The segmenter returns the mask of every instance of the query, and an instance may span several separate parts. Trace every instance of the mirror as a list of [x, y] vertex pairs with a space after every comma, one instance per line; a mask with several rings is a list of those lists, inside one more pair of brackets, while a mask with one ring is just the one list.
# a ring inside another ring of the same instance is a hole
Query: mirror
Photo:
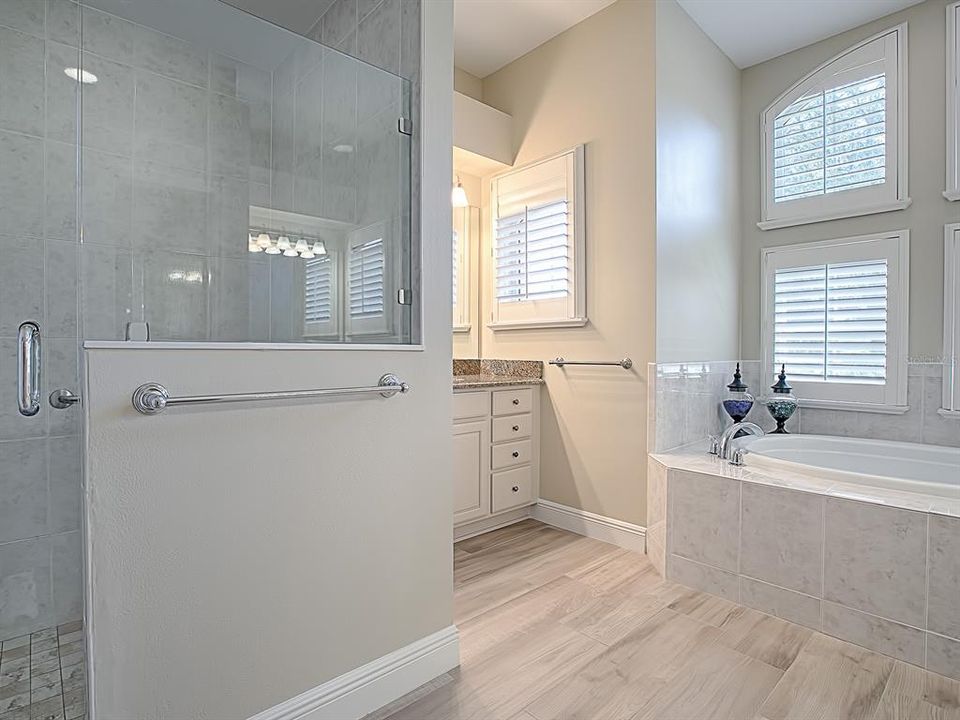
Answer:
[[454, 171], [453, 187], [461, 186], [466, 196], [468, 206], [453, 208], [452, 248], [453, 258], [452, 298], [453, 320], [453, 357], [463, 359], [480, 358], [479, 338], [480, 334], [480, 258], [481, 236], [481, 179], [464, 172]]

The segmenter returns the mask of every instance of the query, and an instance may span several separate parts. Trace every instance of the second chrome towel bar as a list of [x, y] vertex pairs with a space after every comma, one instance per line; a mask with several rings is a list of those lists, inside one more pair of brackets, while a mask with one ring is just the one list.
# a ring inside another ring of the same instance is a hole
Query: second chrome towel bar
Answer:
[[567, 360], [562, 357], [557, 358], [549, 361], [549, 364], [557, 366], [561, 368], [567, 365], [592, 366], [618, 366], [628, 370], [632, 368], [633, 362], [629, 357], [618, 361], [573, 361]]
[[352, 396], [378, 394], [387, 398], [406, 393], [411, 389], [395, 375], [389, 373], [382, 376], [377, 385], [365, 387], [353, 387], [304, 390], [193, 396], [171, 396], [165, 387], [157, 383], [146, 383], [135, 390], [132, 397], [133, 407], [139, 412], [146, 415], [157, 415], [170, 406], [189, 405], [219, 404], [256, 401], [310, 399], [337, 396]]

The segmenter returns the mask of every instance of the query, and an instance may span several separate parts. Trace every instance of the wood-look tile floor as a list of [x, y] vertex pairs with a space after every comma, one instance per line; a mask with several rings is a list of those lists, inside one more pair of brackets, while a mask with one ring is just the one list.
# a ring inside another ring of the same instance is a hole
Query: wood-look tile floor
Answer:
[[82, 622], [76, 621], [0, 642], [0, 720], [86, 720], [84, 644]]
[[960, 683], [735, 604], [662, 580], [644, 556], [529, 520], [455, 545], [455, 620], [460, 631], [461, 667], [369, 716], [368, 720], [689, 720], [960, 720]]

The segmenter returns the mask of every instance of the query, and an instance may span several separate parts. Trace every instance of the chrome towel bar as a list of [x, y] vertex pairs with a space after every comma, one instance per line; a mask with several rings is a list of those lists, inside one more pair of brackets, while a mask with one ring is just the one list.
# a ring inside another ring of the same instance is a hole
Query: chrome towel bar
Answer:
[[161, 413], [168, 407], [182, 405], [222, 404], [227, 403], [275, 400], [322, 398], [336, 396], [346, 396], [378, 394], [386, 398], [409, 392], [410, 387], [393, 374], [389, 373], [382, 376], [376, 386], [319, 389], [307, 390], [196, 396], [171, 397], [165, 387], [157, 383], [146, 383], [135, 390], [132, 397], [133, 407], [139, 412], [146, 415], [155, 415]]
[[618, 361], [573, 361], [565, 360], [562, 356], [555, 359], [549, 361], [549, 364], [557, 366], [561, 368], [567, 365], [598, 366], [618, 366], [628, 370], [632, 368], [633, 362], [629, 357]]

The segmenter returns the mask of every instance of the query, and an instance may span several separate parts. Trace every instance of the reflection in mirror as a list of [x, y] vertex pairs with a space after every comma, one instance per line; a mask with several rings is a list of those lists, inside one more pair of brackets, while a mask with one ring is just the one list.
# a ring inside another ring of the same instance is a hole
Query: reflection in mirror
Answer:
[[62, 89], [52, 88], [51, 103], [65, 104], [77, 90], [82, 97], [79, 129], [65, 122], [54, 130], [65, 143], [79, 135], [82, 169], [82, 308], [87, 339], [122, 340], [130, 323], [148, 323], [154, 341], [313, 342], [412, 343], [411, 304], [399, 304], [398, 291], [412, 287], [410, 136], [401, 131], [399, 119], [410, 117], [408, 81], [214, 0], [90, 0], [82, 14], [80, 47], [50, 60], [97, 77], [97, 82], [77, 83], [61, 71]]
[[458, 358], [479, 358], [479, 280], [480, 208], [468, 206], [453, 208], [452, 250], [453, 256], [452, 298], [453, 320], [453, 355]]

